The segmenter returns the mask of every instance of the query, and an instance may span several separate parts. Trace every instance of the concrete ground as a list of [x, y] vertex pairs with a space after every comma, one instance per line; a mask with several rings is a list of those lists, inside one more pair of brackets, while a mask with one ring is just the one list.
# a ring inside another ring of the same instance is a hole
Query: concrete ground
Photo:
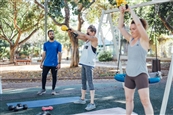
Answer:
[[[41, 113], [41, 109], [40, 107], [32, 108], [28, 108], [30, 109], [24, 111], [14, 112], [8, 111], [7, 103], [18, 102], [35, 100], [44, 99], [58, 98], [67, 97], [71, 97], [76, 96], [80, 97], [81, 80], [58, 80], [56, 88], [57, 92], [58, 90], [58, 95], [54, 96], [50, 95], [51, 87], [52, 83], [51, 82], [47, 82], [46, 86], [47, 90], [46, 94], [42, 96], [37, 96], [36, 93], [40, 90], [41, 84], [40, 82], [24, 82], [18, 83], [6, 82], [2, 82], [3, 94], [0, 94], [0, 115], [37, 115], [40, 111]], [[118, 82], [113, 79], [94, 79], [95, 88], [96, 92], [95, 99], [96, 109], [92, 111], [114, 108], [119, 107], [126, 109], [125, 108], [125, 99], [123, 87], [122, 83]], [[159, 115], [163, 98], [163, 96], [165, 88], [167, 81], [166, 77], [163, 79], [158, 83], [150, 85], [150, 94], [151, 102], [153, 106], [155, 115]], [[50, 111], [51, 115], [65, 115], [78, 114], [88, 112], [83, 109], [87, 106], [85, 105], [75, 105], [72, 103], [65, 103], [67, 104], [63, 104], [53, 105], [54, 109], [53, 111]], [[31, 70], [38, 70], [40, 69], [38, 64], [31, 64], [33, 65], [23, 66], [7, 66], [5, 65], [1, 66], [0, 71], [10, 71], [15, 69], [26, 70], [24, 69]], [[144, 115], [144, 111], [139, 98], [137, 91], [135, 93], [134, 104], [135, 106], [133, 111], [139, 115]], [[172, 84], [170, 94], [165, 115], [173, 115], [173, 86]], [[87, 103], [89, 103], [89, 92], [87, 92], [86, 97], [88, 99]], [[101, 63], [97, 65], [100, 66], [104, 66], [106, 67], [107, 65]], [[64, 63], [63, 66], [69, 66], [69, 63]], [[117, 64], [112, 64], [113, 67]], [[111, 114], [108, 111], [107, 115]], [[120, 115], [115, 113], [114, 113], [114, 115]]]
[[[80, 91], [81, 85], [79, 80], [69, 81], [64, 80], [66, 81], [58, 81], [56, 90], [58, 91], [58, 95], [54, 96], [50, 95], [51, 91], [51, 83], [47, 83], [47, 92], [46, 94], [41, 96], [37, 96], [36, 94], [40, 89], [40, 83], [29, 83], [27, 89], [26, 87], [22, 87], [22, 84], [27, 84], [27, 83], [18, 83], [18, 88], [13, 88], [16, 86], [9, 88], [3, 89], [3, 94], [0, 95], [1, 96], [0, 101], [1, 101], [0, 108], [0, 115], [35, 115], [41, 111], [40, 107], [33, 108], [29, 108], [29, 109], [24, 111], [14, 112], [8, 111], [7, 105], [5, 104], [9, 103], [16, 102], [30, 101], [42, 99], [60, 98], [65, 97], [73, 97], [75, 96], [80, 97]], [[94, 80], [95, 88], [96, 92], [95, 99], [95, 103], [97, 108], [93, 111], [106, 109], [120, 107], [125, 109], [125, 99], [123, 87], [122, 83], [118, 82], [113, 79], [109, 80]], [[150, 95], [152, 104], [154, 109], [155, 115], [159, 115], [160, 110], [163, 98], [164, 90], [166, 82], [166, 79], [161, 79], [163, 80], [158, 83], [150, 85]], [[76, 105], [72, 103], [65, 103], [67, 104], [63, 104], [53, 105], [54, 109], [55, 110], [51, 111], [51, 115], [69, 115], [83, 113], [88, 112], [84, 109], [87, 105]], [[139, 115], [144, 115], [144, 111], [139, 98], [137, 91], [136, 90], [134, 101], [134, 112], [138, 114]], [[165, 115], [172, 115], [173, 113], [173, 86], [172, 86], [167, 106], [166, 113]], [[87, 90], [86, 99], [88, 99], [87, 103], [89, 103], [89, 93]], [[113, 113], [109, 113], [107, 115], [111, 114]], [[114, 115], [119, 115], [115, 113]], [[5, 86], [5, 84], [2, 85]]]

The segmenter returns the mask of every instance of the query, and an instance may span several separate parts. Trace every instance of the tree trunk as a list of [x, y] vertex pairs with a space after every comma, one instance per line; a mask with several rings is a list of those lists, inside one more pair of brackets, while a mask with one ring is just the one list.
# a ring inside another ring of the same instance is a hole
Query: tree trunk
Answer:
[[68, 34], [70, 39], [70, 42], [72, 47], [72, 51], [71, 60], [70, 67], [78, 67], [79, 59], [79, 51], [78, 44], [78, 40], [76, 37], [75, 39], [72, 33], [70, 34]]
[[10, 63], [14, 63], [15, 52], [16, 48], [14, 45], [11, 45], [10, 48]]
[[71, 60], [70, 67], [78, 67], [79, 60], [79, 56], [78, 43], [78, 39], [73, 37], [72, 35], [69, 35], [72, 46], [72, 51]]
[[68, 56], [72, 53], [70, 52], [71, 50], [71, 46], [69, 47], [67, 47], [67, 55], [66, 59], [69, 60], [70, 56]]

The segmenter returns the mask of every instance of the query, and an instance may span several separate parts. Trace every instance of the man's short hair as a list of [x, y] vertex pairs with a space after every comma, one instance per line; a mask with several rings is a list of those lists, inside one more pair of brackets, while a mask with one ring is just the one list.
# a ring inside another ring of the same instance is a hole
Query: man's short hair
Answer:
[[48, 34], [49, 36], [49, 32], [55, 32], [52, 30], [48, 30]]
[[91, 25], [87, 28], [90, 29], [91, 32], [95, 32], [96, 34], [96, 30], [95, 26]]

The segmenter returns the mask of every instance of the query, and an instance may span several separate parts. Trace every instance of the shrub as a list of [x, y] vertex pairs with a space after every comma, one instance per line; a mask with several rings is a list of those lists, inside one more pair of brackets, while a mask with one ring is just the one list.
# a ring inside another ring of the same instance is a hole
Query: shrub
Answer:
[[98, 55], [98, 60], [101, 61], [111, 61], [113, 58], [113, 56], [111, 52], [109, 51], [101, 51]]

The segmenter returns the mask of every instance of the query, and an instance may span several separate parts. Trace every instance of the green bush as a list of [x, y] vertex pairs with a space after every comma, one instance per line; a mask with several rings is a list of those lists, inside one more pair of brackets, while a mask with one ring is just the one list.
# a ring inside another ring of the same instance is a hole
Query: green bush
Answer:
[[29, 56], [30, 52], [28, 51], [21, 51], [19, 54], [20, 57], [22, 55]]
[[111, 61], [113, 58], [113, 56], [111, 52], [109, 51], [101, 51], [98, 55], [98, 60], [101, 61]]

